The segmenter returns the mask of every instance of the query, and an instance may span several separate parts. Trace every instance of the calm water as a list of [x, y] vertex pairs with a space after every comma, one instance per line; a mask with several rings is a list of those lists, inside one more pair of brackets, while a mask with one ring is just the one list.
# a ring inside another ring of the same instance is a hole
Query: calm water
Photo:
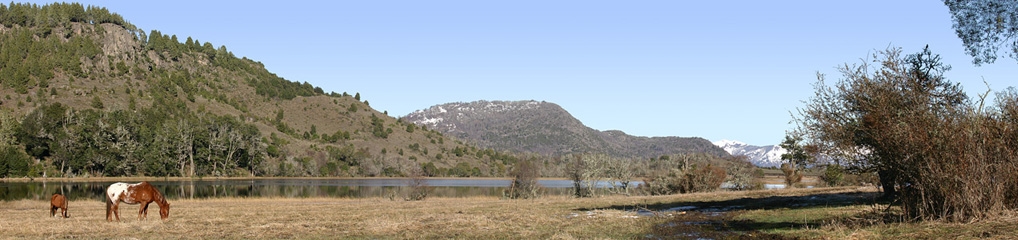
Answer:
[[[386, 197], [395, 193], [399, 196], [410, 189], [408, 179], [257, 179], [239, 180], [231, 179], [229, 180], [191, 180], [169, 181], [148, 181], [170, 199], [193, 198], [241, 197], [284, 197], [289, 198], [322, 197], [359, 198], [374, 197]], [[102, 182], [62, 181], [34, 181], [30, 182], [0, 182], [0, 200], [8, 200], [29, 199], [46, 200], [54, 193], [61, 193], [72, 199], [94, 199], [98, 201], [104, 201], [105, 188], [116, 181]], [[505, 179], [427, 179], [427, 184], [431, 189], [429, 196], [445, 197], [502, 196], [503, 191], [512, 181]], [[546, 188], [546, 195], [564, 195], [571, 194], [572, 182], [568, 180], [539, 180], [539, 184]], [[600, 183], [598, 187], [606, 187], [607, 183]]]

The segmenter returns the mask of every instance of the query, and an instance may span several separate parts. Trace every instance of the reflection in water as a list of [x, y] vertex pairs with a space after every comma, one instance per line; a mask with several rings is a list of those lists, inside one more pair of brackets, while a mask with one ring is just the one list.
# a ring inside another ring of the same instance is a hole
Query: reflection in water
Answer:
[[[399, 196], [410, 190], [408, 179], [255, 179], [241, 180], [232, 179], [228, 180], [191, 180], [169, 181], [148, 181], [156, 187], [169, 199], [233, 197], [276, 197], [291, 198], [324, 197], [357, 198]], [[48, 200], [53, 193], [61, 193], [73, 200], [92, 199], [105, 202], [105, 188], [115, 182], [43, 181], [0, 183], [0, 200], [12, 200], [25, 199]], [[427, 183], [431, 191], [429, 196], [444, 197], [502, 196], [502, 191], [510, 184], [510, 180], [500, 179], [428, 179]], [[540, 180], [539, 184], [545, 187], [547, 195], [566, 195], [571, 193], [572, 182], [568, 180]], [[607, 187], [608, 183], [599, 183], [598, 187]], [[634, 188], [639, 182], [631, 184]]]
[[53, 193], [60, 193], [71, 199], [94, 199], [103, 200], [102, 195], [106, 187], [111, 183], [93, 182], [40, 182], [8, 182], [0, 183], [0, 200], [34, 199], [43, 200], [49, 200]]

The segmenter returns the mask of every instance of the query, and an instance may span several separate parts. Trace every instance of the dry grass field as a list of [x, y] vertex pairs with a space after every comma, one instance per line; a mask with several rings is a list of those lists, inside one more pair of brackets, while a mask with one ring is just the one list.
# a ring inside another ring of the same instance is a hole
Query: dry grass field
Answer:
[[550, 197], [536, 200], [511, 201], [492, 198], [434, 198], [423, 201], [392, 201], [388, 199], [346, 199], [312, 198], [307, 199], [275, 198], [175, 200], [171, 202], [170, 218], [165, 221], [159, 220], [156, 204], [151, 205], [148, 219], [139, 221], [137, 217], [138, 205], [121, 205], [122, 223], [105, 222], [105, 203], [97, 201], [70, 201], [69, 208], [70, 219], [49, 218], [48, 202], [31, 200], [0, 202], [0, 227], [3, 238], [127, 238], [154, 239], [176, 238], [231, 239], [270, 238], [326, 239], [343, 238], [391, 238], [398, 239], [431, 238], [495, 238], [542, 238], [636, 238], [661, 219], [631, 217], [632, 213], [621, 210], [606, 210], [578, 211], [577, 207], [595, 207], [609, 203], [637, 204], [641, 198], [616, 197], [591, 199], [576, 199], [564, 197]]
[[[562, 239], [715, 238], [773, 238], [868, 239], [899, 238], [1004, 238], [1016, 236], [1014, 218], [963, 224], [947, 223], [876, 223], [859, 220], [883, 206], [859, 202], [877, 194], [872, 188], [839, 188], [802, 189], [704, 193], [666, 196], [614, 196], [580, 199], [563, 196], [546, 197], [535, 200], [504, 200], [486, 197], [462, 198], [429, 198], [423, 201], [406, 201], [377, 198], [362, 199], [314, 198], [233, 198], [172, 200], [170, 219], [159, 221], [157, 204], [150, 206], [150, 217], [145, 220], [137, 220], [138, 205], [121, 205], [122, 222], [106, 222], [104, 202], [94, 200], [69, 202], [69, 219], [49, 217], [48, 201], [26, 200], [0, 202], [0, 238], [171, 239], [418, 239], [452, 238], [459, 239]], [[668, 208], [695, 206], [706, 211], [663, 211]]]

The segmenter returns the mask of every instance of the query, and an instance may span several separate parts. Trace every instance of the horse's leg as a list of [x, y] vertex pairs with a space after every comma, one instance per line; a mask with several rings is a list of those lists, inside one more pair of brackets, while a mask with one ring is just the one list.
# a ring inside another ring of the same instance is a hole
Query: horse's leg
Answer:
[[147, 209], [149, 205], [149, 202], [142, 202], [141, 205], [141, 207], [139, 211], [139, 220], [144, 220], [147, 216]]
[[62, 213], [64, 218], [69, 218], [69, 216], [67, 213], [67, 209], [69, 205], [68, 199], [64, 198], [63, 203], [61, 209]]
[[55, 215], [55, 214], [57, 207], [51, 205], [51, 217], [54, 217]]
[[114, 214], [115, 218], [116, 218], [117, 222], [120, 222], [119, 213], [119, 208], [118, 210], [119, 202], [112, 204], [112, 209], [111, 209]]

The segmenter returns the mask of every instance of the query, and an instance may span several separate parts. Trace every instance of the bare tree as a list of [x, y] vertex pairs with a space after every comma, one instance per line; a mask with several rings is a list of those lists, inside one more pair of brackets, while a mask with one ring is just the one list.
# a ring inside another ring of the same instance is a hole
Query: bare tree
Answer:
[[586, 167], [583, 173], [585, 180], [583, 184], [591, 194], [596, 194], [597, 185], [606, 178], [606, 165], [610, 158], [610, 157], [605, 154], [586, 154], [583, 159]]
[[424, 173], [423, 169], [418, 166], [408, 170], [407, 177], [407, 186], [409, 187], [409, 191], [404, 199], [406, 201], [418, 201], [425, 200], [430, 193], [433, 188], [428, 184], [426, 175]]
[[509, 174], [513, 177], [513, 181], [504, 194], [507, 198], [514, 199], [527, 199], [540, 197], [542, 188], [538, 183], [538, 179], [540, 176], [540, 169], [535, 158], [529, 158], [531, 159], [521, 160], [515, 164]]
[[607, 183], [612, 187], [608, 190], [615, 194], [620, 194], [629, 195], [629, 185], [631, 181], [635, 176], [633, 168], [633, 159], [626, 159], [607, 156], [604, 159], [604, 175], [607, 179]]
[[258, 135], [253, 135], [247, 135], [247, 137], [243, 140], [247, 143], [245, 145], [248, 158], [246, 164], [250, 171], [252, 176], [257, 176], [256, 169], [263, 163], [265, 155], [266, 144], [260, 139]]
[[763, 187], [762, 182], [758, 178], [764, 176], [760, 175], [758, 176], [755, 171], [757, 168], [749, 161], [747, 156], [743, 155], [736, 156], [733, 156], [731, 160], [731, 165], [728, 169], [728, 176], [733, 190], [748, 190], [759, 189]]
[[187, 176], [191, 177], [195, 176], [194, 145], [194, 132], [191, 124], [187, 119], [181, 118], [176, 123], [174, 130], [177, 136], [177, 143], [173, 145], [176, 147], [175, 152], [177, 155], [177, 159], [181, 174]]
[[245, 141], [243, 141], [243, 135], [237, 130], [232, 128], [228, 128], [227, 130], [225, 149], [225, 157], [223, 167], [225, 171], [232, 168], [236, 167], [236, 162], [234, 158], [238, 150], [245, 147]]
[[208, 120], [206, 132], [208, 135], [208, 149], [206, 161], [212, 165], [212, 169], [211, 174], [218, 175], [222, 175], [218, 170], [218, 166], [220, 162], [216, 158], [216, 154], [221, 154], [226, 147], [226, 142], [228, 135], [229, 128], [226, 124], [218, 120], [215, 116], [210, 116]]
[[567, 171], [566, 169], [569, 179], [573, 181], [574, 197], [589, 197], [593, 195], [589, 186], [583, 184], [587, 181], [589, 168], [588, 163], [590, 161], [585, 161], [583, 155], [566, 155]]
[[81, 144], [80, 140], [81, 136], [75, 134], [71, 128], [76, 119], [74, 111], [67, 110], [64, 115], [64, 121], [61, 122], [61, 126], [60, 133], [61, 137], [57, 139], [58, 151], [62, 151], [62, 154], [56, 154], [52, 157], [61, 164], [59, 166], [61, 174], [68, 174], [69, 170], [65, 168], [69, 160], [71, 152], [77, 151]]

